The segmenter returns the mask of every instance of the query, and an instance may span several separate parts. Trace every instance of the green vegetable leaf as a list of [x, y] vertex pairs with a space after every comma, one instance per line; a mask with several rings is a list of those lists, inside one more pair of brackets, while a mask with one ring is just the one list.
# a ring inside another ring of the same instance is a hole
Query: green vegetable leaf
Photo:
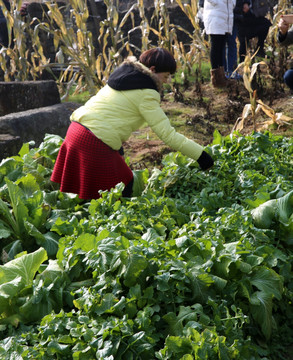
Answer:
[[8, 188], [14, 215], [15, 221], [15, 231], [18, 235], [20, 238], [25, 231], [24, 224], [24, 220], [28, 218], [28, 209], [22, 201], [23, 195], [21, 188], [7, 178], [5, 180]]
[[1, 314], [10, 306], [9, 299], [13, 298], [23, 286], [22, 282], [22, 278], [19, 276], [12, 280], [7, 282], [0, 285], [0, 314]]
[[41, 248], [32, 253], [23, 255], [5, 264], [0, 266], [0, 285], [11, 281], [18, 277], [22, 279], [23, 286], [28, 286], [32, 284], [33, 279], [41, 264], [48, 258], [45, 249]]
[[128, 258], [127, 256], [126, 265], [125, 263], [126, 268], [124, 274], [124, 284], [129, 287], [130, 287], [136, 284], [137, 279], [142, 271], [147, 268], [148, 264], [146, 258], [141, 255], [137, 254], [130, 254]]
[[291, 216], [293, 213], [293, 189], [292, 191], [285, 195], [281, 197], [277, 200], [277, 213], [278, 219], [282, 224], [287, 225]]
[[262, 204], [256, 208], [251, 211], [252, 216], [255, 226], [259, 228], [265, 229], [269, 229], [275, 216], [277, 208], [277, 201], [278, 200], [274, 199], [266, 202]]
[[281, 278], [274, 270], [262, 267], [256, 271], [250, 279], [251, 284], [257, 287], [259, 290], [271, 295], [273, 297], [274, 297], [279, 300], [281, 299], [282, 292], [283, 290], [283, 286]]
[[34, 225], [27, 221], [25, 221], [24, 224], [26, 229], [28, 233], [29, 234], [36, 239], [36, 243], [47, 251], [48, 256], [56, 255], [56, 254], [58, 250], [58, 243], [59, 237], [56, 233], [50, 232], [49, 232], [45, 234], [41, 233]]
[[149, 173], [150, 172], [146, 169], [142, 170], [133, 170], [133, 175], [134, 179], [133, 186], [132, 196], [136, 197], [141, 195], [146, 186], [146, 184], [148, 179]]
[[[178, 335], [178, 336], [183, 333], [182, 332], [184, 325], [190, 321], [197, 321], [198, 319], [198, 315], [197, 310], [194, 309], [194, 308], [181, 306], [179, 308], [179, 312], [177, 317], [175, 313], [171, 312], [163, 316], [163, 319], [168, 323], [171, 336], [172, 335]], [[202, 309], [200, 306], [200, 310], [202, 313]]]
[[250, 299], [251, 305], [251, 312], [253, 317], [261, 328], [263, 334], [268, 341], [271, 337], [272, 331], [272, 326], [273, 322], [272, 317], [272, 295], [266, 292], [262, 291], [257, 291], [252, 295]]

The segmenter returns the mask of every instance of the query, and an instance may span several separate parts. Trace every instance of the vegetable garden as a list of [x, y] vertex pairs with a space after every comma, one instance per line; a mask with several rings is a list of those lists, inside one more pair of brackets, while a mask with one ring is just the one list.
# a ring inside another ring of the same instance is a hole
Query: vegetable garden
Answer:
[[2, 253], [0, 302], [1, 306], [1, 333], [0, 352], [2, 358], [49, 359], [285, 359], [292, 341], [292, 285], [293, 203], [292, 164], [293, 138], [257, 133], [247, 136], [238, 135], [223, 137], [215, 131], [213, 143], [206, 148], [216, 160], [214, 168], [207, 173], [200, 171], [196, 162], [176, 153], [170, 153], [164, 159], [162, 170], [136, 170], [136, 176], [142, 186], [136, 188], [137, 197], [121, 198], [122, 183], [111, 191], [102, 193], [102, 198], [83, 204], [77, 197], [61, 193], [48, 181], [62, 138], [49, 134], [40, 147], [29, 150], [28, 144], [23, 146], [20, 155], [4, 160], [0, 166], [1, 182], [1, 231]]
[[[128, 360], [132, 359], [213, 360], [287, 360], [292, 359], [293, 345], [293, 267], [293, 138], [267, 131], [253, 131], [245, 136], [241, 132], [249, 119], [242, 117], [242, 128], [224, 136], [216, 128], [211, 143], [204, 148], [215, 160], [215, 166], [207, 172], [200, 171], [197, 162], [172, 151], [164, 157], [160, 166], [147, 169], [135, 170], [135, 191], [132, 198], [122, 198], [123, 183], [108, 192], [102, 192], [100, 199], [84, 202], [74, 195], [60, 192], [57, 185], [49, 180], [63, 138], [48, 133], [38, 148], [32, 143], [24, 144], [19, 153], [2, 161], [0, 165], [0, 229], [1, 251], [0, 280], [0, 359], [58, 360], [75, 359]], [[90, 64], [80, 65], [86, 72], [73, 73], [71, 63], [58, 83], [67, 97], [69, 88], [73, 83], [77, 92], [87, 88], [90, 92], [106, 78], [115, 53], [111, 47], [106, 58], [106, 50], [94, 64], [82, 53]], [[174, 48], [183, 73], [194, 79], [198, 96], [202, 96], [200, 76], [190, 61], [198, 46], [191, 47], [189, 53], [179, 52], [175, 39]], [[245, 87], [251, 97], [250, 110], [256, 110], [254, 75], [258, 75], [258, 90], [263, 84], [263, 78], [248, 56], [244, 67]], [[260, 101], [258, 111], [266, 112], [276, 126], [276, 113]], [[34, 67], [26, 67], [22, 61], [23, 68], [14, 66], [15, 74], [33, 74]], [[173, 93], [179, 96], [186, 85], [184, 81], [180, 86], [173, 83]], [[57, 32], [55, 36], [69, 41], [71, 34]], [[94, 83], [86, 81], [93, 73], [96, 77]], [[83, 27], [76, 42], [82, 41]], [[99, 67], [105, 60], [104, 73]], [[14, 48], [6, 53], [14, 56]], [[200, 38], [192, 33], [195, 42]], [[271, 81], [265, 85], [274, 87]]]

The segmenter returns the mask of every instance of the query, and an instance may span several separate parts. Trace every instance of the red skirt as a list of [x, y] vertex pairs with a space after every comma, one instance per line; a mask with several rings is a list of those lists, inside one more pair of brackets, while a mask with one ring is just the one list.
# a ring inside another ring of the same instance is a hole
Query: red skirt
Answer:
[[99, 190], [109, 190], [121, 182], [127, 185], [133, 180], [133, 174], [118, 151], [112, 149], [95, 136], [92, 132], [82, 125], [76, 122], [72, 122], [69, 127], [64, 141], [60, 148], [51, 178], [52, 182], [60, 183], [60, 191], [78, 194], [81, 199], [95, 199], [100, 197]]

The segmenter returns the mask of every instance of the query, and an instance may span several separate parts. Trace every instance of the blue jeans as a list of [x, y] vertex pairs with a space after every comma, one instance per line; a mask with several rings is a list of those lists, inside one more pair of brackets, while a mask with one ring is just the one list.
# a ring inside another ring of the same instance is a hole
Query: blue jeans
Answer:
[[292, 90], [293, 90], [293, 69], [290, 69], [286, 71], [283, 78], [286, 85]]
[[237, 46], [236, 42], [237, 32], [237, 28], [235, 24], [233, 26], [232, 34], [228, 34], [226, 37], [226, 42], [225, 51], [223, 55], [224, 59], [224, 65], [225, 73], [226, 71], [230, 76], [237, 66]]

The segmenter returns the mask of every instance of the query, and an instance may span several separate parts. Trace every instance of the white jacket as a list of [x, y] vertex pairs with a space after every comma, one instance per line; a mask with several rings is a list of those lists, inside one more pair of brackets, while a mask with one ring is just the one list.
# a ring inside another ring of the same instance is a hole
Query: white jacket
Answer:
[[233, 11], [236, 1], [237, 0], [205, 0], [204, 5], [203, 18], [206, 34], [211, 35], [209, 34], [218, 35], [223, 35], [226, 33], [232, 33], [233, 23]]

